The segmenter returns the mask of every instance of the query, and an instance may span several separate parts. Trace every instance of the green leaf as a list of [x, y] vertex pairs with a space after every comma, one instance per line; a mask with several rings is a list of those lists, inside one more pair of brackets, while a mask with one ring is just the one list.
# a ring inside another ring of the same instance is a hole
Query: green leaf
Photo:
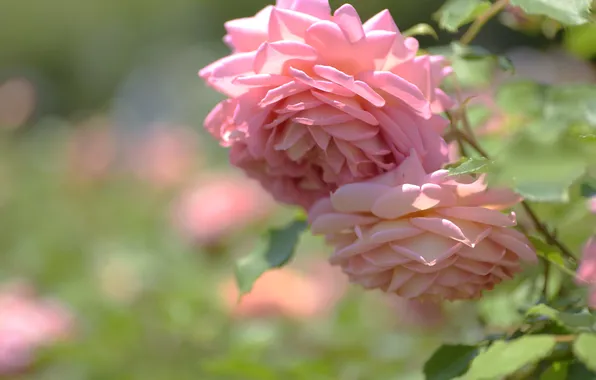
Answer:
[[449, 168], [449, 175], [457, 175], [477, 173], [486, 173], [490, 167], [493, 162], [491, 160], [484, 158], [468, 158], [456, 167]]
[[463, 45], [457, 42], [452, 42], [450, 45], [454, 56], [469, 61], [489, 61], [496, 64], [502, 71], [515, 73], [515, 69], [512, 61], [506, 56], [494, 54], [485, 48], [480, 46]]
[[464, 25], [471, 22], [490, 7], [490, 2], [482, 0], [448, 0], [433, 16], [438, 22], [440, 27], [451, 32], [457, 32], [460, 26]]
[[496, 161], [498, 168], [497, 175], [492, 178], [512, 187], [528, 200], [538, 202], [565, 203], [569, 202], [569, 187], [586, 172], [586, 158], [581, 150], [577, 149], [577, 143], [573, 144], [566, 140], [557, 141], [553, 143], [542, 143], [535, 141], [529, 136], [523, 136], [516, 141], [510, 143], [498, 154]]
[[540, 304], [532, 307], [526, 313], [526, 317], [540, 317], [547, 318], [560, 325], [574, 331], [591, 331], [596, 323], [596, 317], [588, 312], [575, 313], [563, 312], [557, 310], [544, 304]]
[[517, 184], [514, 188], [516, 192], [529, 201], [536, 202], [559, 203], [565, 203], [569, 202], [569, 195], [568, 188], [572, 185], [572, 181], [566, 182], [524, 182]]
[[564, 362], [555, 362], [540, 376], [540, 380], [566, 380], [568, 375], [568, 363]]
[[510, 3], [514, 6], [519, 6], [525, 13], [529, 14], [542, 15], [547, 16], [566, 25], [578, 25], [583, 24], [589, 21], [589, 11], [592, 0], [511, 0]]
[[580, 193], [582, 197], [589, 198], [596, 196], [596, 178], [593, 178], [589, 177], [583, 182], [582, 183], [580, 187]]
[[469, 364], [477, 354], [478, 350], [476, 346], [462, 345], [443, 345], [433, 353], [433, 354], [427, 361], [424, 366], [424, 372], [426, 380], [450, 380], [463, 374], [467, 371]]
[[559, 120], [569, 125], [580, 123], [585, 123], [592, 127], [596, 127], [596, 87], [592, 85], [563, 85], [559, 86], [553, 86], [548, 88], [545, 94], [545, 102], [543, 114], [544, 119], [548, 121]]
[[544, 87], [534, 82], [528, 81], [515, 81], [500, 86], [496, 95], [496, 101], [501, 110], [507, 114], [520, 115], [527, 117], [536, 117], [541, 116], [544, 105]]
[[429, 35], [433, 37], [438, 40], [438, 36], [436, 32], [433, 27], [428, 24], [424, 23], [420, 23], [418, 24], [413, 26], [402, 33], [403, 36], [409, 37], [421, 35]]
[[575, 341], [573, 345], [573, 350], [578, 359], [579, 359], [585, 364], [587, 368], [593, 371], [596, 371], [596, 334], [584, 333], [579, 336]]
[[579, 137], [580, 139], [586, 141], [584, 142], [588, 142], [595, 143], [596, 141], [596, 134], [587, 134], [583, 135], [580, 135]]
[[567, 376], [566, 380], [596, 380], [596, 372], [591, 371], [580, 361], [576, 360], [569, 365], [568, 370]]
[[266, 249], [260, 247], [247, 256], [239, 260], [236, 265], [236, 278], [239, 290], [242, 295], [250, 292], [255, 281], [265, 272], [270, 269], [282, 267], [289, 262], [293, 255], [300, 236], [307, 226], [307, 222], [303, 220], [295, 220], [284, 228], [278, 229], [271, 229], [268, 234], [268, 244]]
[[524, 336], [518, 339], [511, 341], [497, 341], [486, 350], [478, 355], [471, 364], [470, 369], [463, 379], [467, 380], [489, 380], [502, 378], [515, 372], [527, 365], [535, 363], [548, 356], [553, 350], [556, 344], [555, 336], [546, 335], [533, 335], [531, 336]]
[[564, 43], [566, 47], [571, 53], [587, 60], [588, 60], [596, 56], [596, 22], [573, 27], [567, 29], [564, 36]]

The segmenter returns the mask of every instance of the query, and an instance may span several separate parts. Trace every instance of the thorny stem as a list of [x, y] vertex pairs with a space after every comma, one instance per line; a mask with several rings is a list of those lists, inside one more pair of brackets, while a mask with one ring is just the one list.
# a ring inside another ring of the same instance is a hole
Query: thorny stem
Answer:
[[550, 263], [548, 260], [544, 260], [543, 265], [544, 263], [544, 279], [542, 291], [543, 297], [545, 301], [545, 302], [549, 302], [548, 291], [550, 268]]
[[555, 246], [570, 260], [574, 262], [576, 261], [576, 258], [566, 246], [556, 238], [555, 234], [548, 230], [548, 228], [540, 221], [538, 217], [530, 206], [526, 201], [522, 201], [522, 206], [527, 214], [530, 218], [536, 229], [545, 239], [548, 244]]
[[477, 18], [460, 39], [460, 43], [463, 45], [468, 45], [476, 36], [485, 24], [493, 17], [497, 14], [509, 4], [509, 0], [498, 0], [488, 9], [482, 14]]
[[476, 139], [471, 126], [467, 113], [467, 109], [465, 106], [470, 98], [469, 98], [464, 101], [462, 98], [462, 88], [458, 79], [456, 75], [452, 75], [452, 79], [455, 90], [456, 95], [456, 99], [460, 107], [459, 113], [458, 115], [461, 119], [464, 130], [475, 142]]
[[467, 154], [466, 150], [460, 135], [456, 123], [456, 118], [460, 115], [455, 115], [455, 118], [449, 111], [446, 112], [450, 122], [449, 127], [450, 130], [449, 134], [453, 136], [457, 143], [459, 154], [459, 155], [464, 157], [468, 155]]
[[[531, 220], [535, 228], [545, 239], [547, 243], [558, 248], [561, 253], [568, 259], [575, 262], [576, 258], [566, 246], [556, 238], [555, 234], [550, 231], [540, 220], [527, 201], [523, 200], [521, 204], [524, 210]], [[485, 158], [490, 159], [490, 157], [486, 151], [474, 140], [460, 130], [457, 130], [458, 139], [460, 139], [464, 141], [477, 152]]]

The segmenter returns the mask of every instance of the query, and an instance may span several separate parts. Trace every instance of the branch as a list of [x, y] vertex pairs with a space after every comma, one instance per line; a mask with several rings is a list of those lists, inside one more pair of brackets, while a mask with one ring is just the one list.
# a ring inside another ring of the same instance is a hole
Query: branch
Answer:
[[[527, 201], [524, 200], [520, 203], [531, 220], [535, 228], [544, 238], [547, 243], [558, 248], [561, 253], [568, 259], [576, 263], [576, 258], [566, 246], [562, 242], [558, 240], [554, 233], [553, 233], [541, 222], [536, 214]], [[459, 130], [455, 130], [455, 132], [458, 136], [458, 138], [464, 141], [477, 152], [485, 158], [490, 159], [488, 154], [479, 144], [466, 134]]]
[[493, 17], [497, 14], [509, 4], [509, 0], [498, 0], [488, 9], [482, 14], [477, 18], [460, 39], [460, 43], [463, 45], [468, 45], [476, 36], [485, 24]]

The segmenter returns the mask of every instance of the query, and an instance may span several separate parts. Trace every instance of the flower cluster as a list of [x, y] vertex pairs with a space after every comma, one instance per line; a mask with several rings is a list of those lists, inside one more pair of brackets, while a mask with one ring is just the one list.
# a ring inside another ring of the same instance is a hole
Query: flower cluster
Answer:
[[498, 209], [519, 202], [518, 196], [510, 192], [486, 189], [483, 180], [470, 177], [452, 178], [442, 168], [449, 160], [450, 150], [442, 135], [449, 121], [440, 114], [454, 106], [454, 101], [438, 86], [452, 70], [444, 57], [420, 54], [418, 40], [402, 35], [387, 10], [381, 12], [364, 23], [351, 5], [343, 5], [332, 13], [328, 0], [277, 0], [276, 6], [266, 7], [255, 16], [226, 22], [226, 41], [233, 53], [201, 69], [199, 74], [209, 85], [226, 96], [207, 116], [204, 127], [223, 145], [230, 148], [230, 162], [256, 180], [280, 202], [309, 209], [313, 232], [327, 235], [328, 241], [337, 247], [331, 262], [340, 266], [350, 279], [369, 288], [380, 288], [407, 298], [434, 298], [449, 299], [472, 298], [520, 270], [520, 260], [535, 261], [536, 257], [526, 238], [510, 228], [516, 224], [514, 215], [503, 215]]

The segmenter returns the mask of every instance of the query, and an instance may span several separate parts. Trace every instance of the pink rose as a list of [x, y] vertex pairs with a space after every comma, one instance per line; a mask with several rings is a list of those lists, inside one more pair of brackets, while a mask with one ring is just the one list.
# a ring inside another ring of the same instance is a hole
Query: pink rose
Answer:
[[225, 39], [234, 49], [234, 53], [202, 69], [199, 74], [209, 85], [230, 98], [217, 105], [207, 118], [204, 126], [225, 146], [232, 146], [231, 162], [261, 182], [280, 201], [307, 207], [341, 185], [370, 178], [394, 168], [414, 149], [422, 159], [425, 170], [437, 170], [447, 161], [448, 148], [441, 135], [448, 122], [437, 114], [452, 106], [453, 102], [437, 85], [452, 71], [441, 56], [416, 55], [418, 51], [417, 39], [402, 36], [388, 11], [383, 11], [363, 24], [352, 5], [343, 5], [332, 16], [327, 0], [279, 0], [276, 7], [267, 7], [255, 16], [226, 23], [228, 34]]
[[268, 216], [273, 208], [273, 202], [270, 196], [254, 181], [244, 178], [237, 178], [233, 176], [224, 177], [205, 179], [184, 192], [174, 206], [174, 224], [187, 236], [192, 240], [201, 244], [209, 244], [217, 242], [222, 238]]
[[591, 288], [588, 303], [589, 307], [596, 309], [596, 236], [592, 236], [585, 244], [583, 250], [583, 254], [581, 262], [577, 272], [577, 283], [583, 285], [587, 285]]
[[468, 175], [453, 177], [445, 169], [426, 174], [418, 155], [414, 152], [397, 169], [365, 182], [344, 185], [328, 198], [318, 201], [311, 210], [309, 215], [312, 233], [326, 235], [327, 241], [336, 247], [330, 263], [340, 266], [351, 280], [367, 288], [376, 288], [409, 299], [477, 299], [484, 289], [491, 289], [503, 280], [508, 279], [521, 270], [520, 261], [537, 262], [536, 254], [525, 236], [512, 228], [516, 225], [515, 214], [505, 215], [498, 210], [520, 202], [517, 195], [505, 189], [488, 189], [483, 177], [476, 179]]
[[592, 213], [596, 213], [596, 196], [592, 196], [588, 201], [588, 208]]
[[0, 376], [4, 374], [10, 374], [24, 370], [30, 363], [36, 348], [53, 343], [67, 337], [71, 333], [73, 325], [72, 317], [65, 307], [52, 301], [37, 298], [29, 285], [19, 283], [6, 285], [0, 290]]

